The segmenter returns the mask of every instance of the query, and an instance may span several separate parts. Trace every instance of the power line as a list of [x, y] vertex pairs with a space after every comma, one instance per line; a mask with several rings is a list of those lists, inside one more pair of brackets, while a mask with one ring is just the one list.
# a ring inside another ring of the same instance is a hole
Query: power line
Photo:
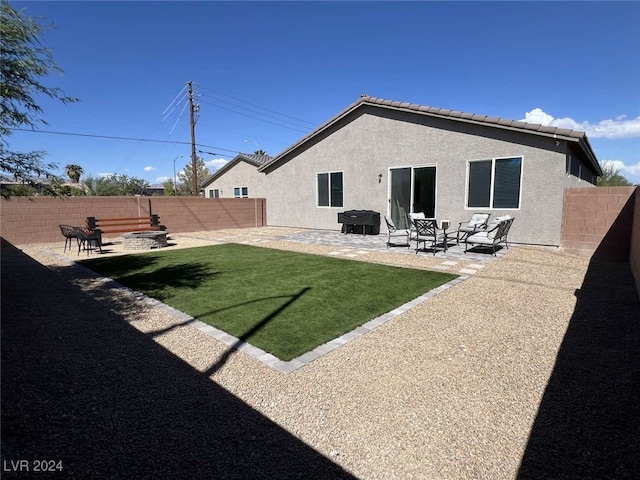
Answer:
[[288, 120], [282, 119], [272, 115], [265, 114], [255, 110], [228, 102], [208, 95], [200, 95], [204, 97], [212, 99], [218, 102], [222, 102], [232, 106], [238, 108], [270, 118], [277, 120], [281, 122], [288, 123], [294, 126], [304, 128], [309, 128], [308, 126], [302, 125], [299, 123], [295, 123]]
[[307, 124], [313, 127], [317, 127], [318, 125], [308, 121], [304, 120], [269, 109], [261, 106], [229, 95], [204, 86], [199, 84], [195, 84], [204, 89], [232, 99], [270, 112], [282, 116]]
[[308, 133], [308, 131], [298, 129], [266, 120], [250, 115], [232, 110], [224, 107], [207, 102], [202, 101], [199, 103], [202, 103], [216, 107], [225, 110], [230, 111], [239, 115], [241, 115], [258, 120], [263, 122], [272, 124], [280, 127], [285, 128], [299, 132], [304, 133]]
[[174, 99], [164, 111], [162, 114], [163, 117], [166, 113], [168, 115], [167, 111], [171, 108], [172, 105], [174, 105], [173, 109], [175, 106], [181, 102], [177, 100], [185, 91], [187, 87], [186, 84], [184, 85], [180, 91], [176, 96]]
[[[133, 141], [156, 143], [191, 145], [191, 142], [148, 139], [127, 137], [112, 136], [93, 134], [88, 134], [39, 130], [35, 130], [19, 128], [9, 128], [10, 130], [34, 133], [42, 133], [60, 135], [85, 137], [90, 138], [97, 138], [118, 140]], [[196, 145], [206, 148], [210, 148], [216, 150], [221, 150], [236, 153], [241, 153], [239, 151], [220, 147], [196, 143]]]

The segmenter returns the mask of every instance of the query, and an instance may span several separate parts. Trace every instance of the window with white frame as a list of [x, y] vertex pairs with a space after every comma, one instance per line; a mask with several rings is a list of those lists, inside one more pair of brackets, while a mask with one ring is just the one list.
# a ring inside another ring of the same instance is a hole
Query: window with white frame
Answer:
[[210, 189], [209, 192], [209, 198], [219, 198], [219, 189]]
[[484, 160], [468, 161], [467, 208], [516, 209], [520, 208], [520, 202], [522, 171], [522, 157], [513, 157], [509, 158], [497, 158]]
[[343, 207], [343, 172], [330, 172], [328, 173], [321, 173], [317, 174], [317, 205], [320, 207]]
[[248, 187], [234, 187], [234, 198], [248, 198]]

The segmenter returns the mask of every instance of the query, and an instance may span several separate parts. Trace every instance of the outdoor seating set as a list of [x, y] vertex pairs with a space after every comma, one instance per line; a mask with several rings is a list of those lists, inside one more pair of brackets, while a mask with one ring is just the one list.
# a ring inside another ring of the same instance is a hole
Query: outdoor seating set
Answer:
[[[74, 238], [77, 242], [79, 255], [81, 250], [85, 250], [88, 254], [93, 251], [95, 246], [102, 254], [102, 234], [126, 233], [122, 236], [126, 249], [139, 249], [143, 246], [150, 248], [155, 248], [167, 245], [166, 240], [166, 227], [160, 224], [159, 215], [152, 214], [147, 216], [131, 217], [105, 218], [87, 217], [84, 227], [65, 225], [59, 225], [62, 234], [65, 238], [64, 253], [68, 246], [70, 250]], [[132, 248], [126, 248], [130, 241]]]
[[[407, 217], [408, 229], [398, 229], [390, 216], [385, 216], [388, 232], [387, 248], [392, 245], [406, 245], [410, 247], [411, 241], [416, 240], [416, 254], [420, 249], [420, 244], [425, 249], [430, 248], [435, 256], [438, 244], [442, 246], [444, 251], [447, 252], [448, 244], [454, 242], [459, 245], [461, 241], [465, 244], [465, 253], [476, 245], [491, 246], [494, 257], [496, 253], [496, 247], [502, 242], [508, 250], [507, 236], [514, 219], [508, 215], [497, 217], [489, 223], [490, 213], [474, 213], [469, 221], [459, 223], [458, 228], [452, 231], [450, 222], [445, 220], [441, 221], [439, 226], [437, 220], [433, 218], [425, 218], [424, 213], [408, 213]], [[401, 239], [404, 241], [396, 243], [395, 239]]]
[[81, 250], [86, 250], [88, 255], [94, 248], [94, 244], [102, 254], [101, 232], [98, 230], [92, 230], [85, 227], [66, 225], [59, 225], [62, 234], [65, 238], [65, 244], [64, 251], [66, 253], [67, 245], [71, 251], [71, 246], [74, 238], [77, 242], [78, 250], [78, 256]]

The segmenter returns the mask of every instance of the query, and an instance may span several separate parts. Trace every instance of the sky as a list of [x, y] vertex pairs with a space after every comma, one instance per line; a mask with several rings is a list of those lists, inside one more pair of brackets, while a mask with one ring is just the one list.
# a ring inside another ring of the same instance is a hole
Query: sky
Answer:
[[187, 82], [193, 82], [194, 101], [198, 108], [195, 132], [198, 151], [212, 173], [239, 153], [261, 149], [274, 157], [364, 95], [585, 131], [601, 165], [612, 163], [629, 181], [640, 184], [640, 2], [344, 2], [84, 1], [55, 2], [11, 1], [13, 7], [56, 27], [45, 31], [40, 42], [52, 50], [56, 63], [65, 72], [42, 79], [43, 83], [81, 101], [67, 105], [45, 98], [37, 98], [47, 124], [34, 131], [16, 131], [7, 139], [12, 151], [46, 150], [46, 162], [55, 162], [61, 175], [66, 164], [80, 164], [86, 175], [125, 174], [157, 184], [171, 178], [189, 163], [191, 153]]

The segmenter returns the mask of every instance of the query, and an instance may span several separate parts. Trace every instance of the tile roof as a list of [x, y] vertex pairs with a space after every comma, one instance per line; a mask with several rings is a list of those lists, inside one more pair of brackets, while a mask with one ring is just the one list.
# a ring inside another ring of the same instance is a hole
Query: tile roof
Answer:
[[245, 153], [240, 152], [230, 161], [211, 175], [201, 183], [202, 188], [208, 185], [217, 178], [221, 176], [225, 172], [241, 161], [244, 161], [257, 168], [262, 166], [271, 161], [273, 157], [266, 155], [261, 155]]
[[513, 127], [514, 129], [553, 134], [560, 136], [578, 138], [580, 139], [585, 137], [585, 132], [542, 125], [489, 116], [458, 111], [453, 110], [394, 101], [373, 97], [364, 96], [360, 98], [356, 104], [361, 103], [391, 107], [405, 110], [428, 113], [435, 116], [466, 120], [493, 125]]
[[263, 165], [273, 158], [268, 155], [262, 155], [243, 153], [239, 153], [236, 158], [240, 158], [253, 165], [257, 167]]
[[276, 168], [279, 161], [285, 156], [321, 132], [327, 129], [339, 120], [355, 110], [364, 106], [371, 106], [408, 112], [435, 117], [443, 118], [470, 123], [481, 124], [491, 127], [510, 130], [556, 138], [578, 143], [582, 151], [597, 171], [601, 174], [601, 169], [586, 136], [585, 132], [518, 121], [508, 119], [421, 105], [413, 103], [396, 101], [374, 97], [363, 94], [358, 100], [300, 140], [277, 155], [268, 163], [259, 168], [261, 172], [271, 168]]

